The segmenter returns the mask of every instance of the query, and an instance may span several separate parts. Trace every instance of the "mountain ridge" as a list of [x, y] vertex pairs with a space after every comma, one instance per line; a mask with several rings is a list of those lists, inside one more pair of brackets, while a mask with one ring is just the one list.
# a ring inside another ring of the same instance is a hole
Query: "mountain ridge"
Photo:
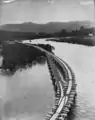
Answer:
[[15, 31], [20, 32], [34, 32], [38, 33], [43, 32], [48, 33], [52, 33], [62, 31], [60, 30], [64, 29], [68, 31], [77, 30], [75, 29], [80, 29], [81, 26], [86, 27], [90, 27], [94, 25], [94, 21], [93, 23], [89, 21], [72, 21], [68, 22], [49, 22], [45, 24], [39, 24], [31, 22], [25, 22], [17, 24], [8, 24], [2, 25], [0, 26], [0, 30], [12, 31], [17, 32]]

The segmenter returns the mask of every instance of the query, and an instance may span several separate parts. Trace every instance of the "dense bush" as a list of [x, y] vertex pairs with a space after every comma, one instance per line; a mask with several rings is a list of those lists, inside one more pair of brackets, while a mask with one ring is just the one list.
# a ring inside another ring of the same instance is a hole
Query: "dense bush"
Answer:
[[73, 44], [77, 44], [89, 46], [95, 46], [95, 39], [92, 39], [89, 37], [90, 38], [78, 37], [64, 38], [66, 37], [62, 38], [63, 37], [56, 39], [57, 38], [53, 39], [49, 39], [46, 41], [51, 41], [60, 42], [64, 42]]
[[55, 50], [54, 46], [51, 46], [50, 44], [32, 44], [38, 46], [52, 53], [53, 53], [54, 48]]
[[27, 45], [25, 45], [18, 43], [4, 43], [2, 47], [1, 55], [2, 55], [4, 59], [3, 60], [2, 68], [6, 70], [8, 69], [12, 72], [14, 72], [16, 69], [20, 68], [24, 68], [29, 65], [30, 66], [32, 66], [32, 62], [35, 61], [41, 64], [44, 64], [45, 63], [45, 59], [42, 58], [45, 58], [45, 53], [40, 51], [34, 47], [31, 46], [31, 47]]

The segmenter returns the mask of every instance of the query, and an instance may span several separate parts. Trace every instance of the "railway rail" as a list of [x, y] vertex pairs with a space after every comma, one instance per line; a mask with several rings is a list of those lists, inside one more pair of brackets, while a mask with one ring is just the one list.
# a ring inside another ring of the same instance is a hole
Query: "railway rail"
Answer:
[[[49, 70], [50, 75], [52, 80], [55, 92], [55, 104], [52, 108], [51, 112], [48, 113], [45, 119], [48, 120], [67, 120], [67, 117], [71, 107], [74, 101], [73, 101], [76, 95], [76, 89], [75, 76], [72, 70], [68, 64], [60, 58], [58, 56], [54, 55], [51, 53], [37, 46], [35, 46], [31, 44], [30, 45], [26, 43], [21, 43], [19, 44], [24, 44], [25, 46], [25, 44], [36, 48], [46, 53], [47, 62]], [[15, 42], [18, 43], [20, 42]]]

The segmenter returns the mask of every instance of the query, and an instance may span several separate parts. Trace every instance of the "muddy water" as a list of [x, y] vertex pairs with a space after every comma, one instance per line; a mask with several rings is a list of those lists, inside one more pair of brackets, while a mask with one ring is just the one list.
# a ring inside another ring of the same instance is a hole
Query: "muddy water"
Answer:
[[[4, 115], [4, 120], [38, 120], [44, 120], [45, 117], [48, 111], [50, 111], [54, 103], [54, 93], [52, 84], [47, 66], [47, 62], [43, 65], [37, 64], [31, 68], [24, 69], [21, 71], [18, 70], [13, 76], [5, 76], [0, 75], [0, 95], [1, 99], [0, 104], [0, 116]], [[1, 117], [0, 120], [3, 120], [3, 118]]]

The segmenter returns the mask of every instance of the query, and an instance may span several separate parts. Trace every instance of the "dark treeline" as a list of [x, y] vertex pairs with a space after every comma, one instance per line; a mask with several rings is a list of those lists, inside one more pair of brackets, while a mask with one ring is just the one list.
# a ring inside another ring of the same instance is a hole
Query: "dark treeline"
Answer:
[[[61, 42], [65, 42], [69, 43], [78, 44], [89, 46], [95, 46], [95, 41], [94, 37], [95, 33], [95, 28], [86, 28], [82, 27], [78, 30], [73, 30], [72, 32], [68, 32], [65, 30], [63, 30], [58, 33], [53, 33], [56, 35], [54, 36], [58, 38], [57, 39], [53, 38], [55, 39], [49, 39], [46, 41], [52, 41]], [[89, 34], [91, 35], [93, 36], [89, 36]]]
[[18, 41], [22, 40], [20, 41], [24, 40], [28, 40], [42, 38], [58, 37], [62, 37], [75, 36], [80, 37], [78, 36], [84, 37], [89, 35], [89, 33], [94, 34], [95, 30], [95, 28], [91, 27], [93, 28], [87, 28], [81, 27], [81, 28], [77, 30], [76, 28], [76, 30], [68, 31], [67, 31], [64, 29], [58, 32], [50, 33], [46, 33], [42, 32], [40, 33], [26, 32], [22, 32], [18, 31], [20, 32], [12, 31], [8, 31], [0, 30], [0, 43], [1, 45], [3, 41], [9, 40], [13, 41], [14, 40], [20, 40]]
[[95, 32], [95, 28], [91, 27], [93, 28], [88, 28], [80, 27], [80, 29], [73, 30], [71, 31], [67, 31], [64, 29], [59, 32], [54, 33], [54, 36], [57, 37], [86, 37], [90, 35], [88, 34], [93, 34], [94, 36]]
[[8, 31], [0, 30], [0, 44], [1, 44], [5, 41], [9, 40], [10, 41], [19, 40], [20, 41], [25, 40], [29, 40], [42, 38], [46, 38], [47, 37], [48, 38], [52, 36], [51, 34], [45, 33], [40, 33], [26, 32], [22, 32], [18, 31], [20, 32], [12, 31]]
[[63, 42], [68, 43], [77, 44], [89, 46], [95, 46], [95, 40], [88, 37], [89, 38], [78, 37], [74, 37], [66, 38], [62, 37], [64, 38], [61, 37], [58, 39], [53, 38], [55, 39], [48, 39], [45, 41], [50, 41], [59, 42]]
[[33, 39], [37, 38], [37, 34], [36, 33], [28, 32], [22, 32], [8, 31], [0, 30], [0, 43], [1, 45], [3, 41], [11, 40], [9, 41], [20, 40], [18, 41], [22, 40]]
[[32, 67], [32, 65], [37, 64], [35, 63], [44, 64], [46, 60], [45, 53], [40, 51], [34, 47], [31, 46], [31, 47], [27, 45], [19, 44], [21, 43], [17, 43], [13, 42], [15, 43], [9, 43], [7, 42], [3, 44], [1, 52], [1, 56], [3, 56], [3, 62], [1, 67], [3, 72], [6, 72], [8, 70], [9, 73], [10, 71], [12, 75], [17, 69], [23, 68]]
[[52, 47], [50, 44], [31, 44], [37, 46], [38, 46], [54, 54], [53, 51], [55, 49], [53, 45]]

